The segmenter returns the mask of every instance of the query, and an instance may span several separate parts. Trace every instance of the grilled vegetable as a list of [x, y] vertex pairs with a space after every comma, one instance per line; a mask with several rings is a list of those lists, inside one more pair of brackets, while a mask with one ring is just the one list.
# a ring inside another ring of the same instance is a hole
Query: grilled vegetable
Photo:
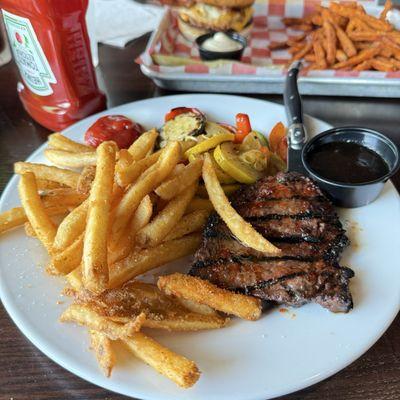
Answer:
[[237, 143], [241, 143], [244, 139], [251, 131], [251, 127], [250, 120], [248, 115], [243, 113], [238, 113], [236, 116], [236, 128], [237, 134], [236, 132], [235, 142]]
[[219, 133], [206, 139], [188, 150], [185, 153], [185, 157], [189, 159], [190, 155], [200, 154], [205, 152], [216, 147], [218, 145], [223, 142], [232, 141], [234, 140], [235, 136], [234, 134], [227, 132], [223, 132], [225, 133]]
[[215, 159], [218, 164], [224, 171], [235, 179], [239, 182], [247, 184], [251, 184], [261, 177], [261, 173], [243, 161], [241, 159], [238, 151], [232, 143], [227, 142], [217, 146], [214, 151], [214, 155]]
[[197, 109], [191, 108], [180, 107], [171, 110], [165, 117], [166, 121], [160, 131], [160, 147], [164, 147], [167, 141], [183, 141], [192, 140], [196, 141], [196, 137], [204, 132], [206, 121], [205, 115]]

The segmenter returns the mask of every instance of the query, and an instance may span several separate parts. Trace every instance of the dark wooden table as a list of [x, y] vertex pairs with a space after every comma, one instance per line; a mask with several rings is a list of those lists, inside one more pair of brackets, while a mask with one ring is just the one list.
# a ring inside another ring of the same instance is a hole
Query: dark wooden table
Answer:
[[[44, 400], [48, 399], [83, 400], [99, 399], [120, 400], [126, 397], [106, 391], [76, 377], [53, 362], [36, 349], [18, 330], [0, 305], [0, 400]], [[283, 400], [400, 400], [400, 320], [398, 316], [383, 337], [363, 356], [349, 367], [327, 380], [303, 391], [281, 398]], [[13, 63], [0, 68], [0, 191], [2, 191], [12, 174], [12, 166], [15, 161], [24, 159], [45, 140], [49, 132], [34, 122], [24, 111], [19, 101], [16, 91], [17, 72]], [[335, 125], [360, 124], [380, 130], [390, 136], [400, 145], [400, 101], [395, 99], [371, 99], [308, 97], [304, 100], [305, 112]], [[100, 46], [100, 84], [107, 94], [110, 107], [136, 100], [170, 94], [156, 88], [152, 82], [142, 75], [134, 60], [144, 47], [147, 37], [135, 41], [123, 50], [104, 46]], [[256, 97], [281, 102], [280, 96], [265, 96]], [[400, 187], [400, 176], [398, 173], [394, 180], [398, 190]]]

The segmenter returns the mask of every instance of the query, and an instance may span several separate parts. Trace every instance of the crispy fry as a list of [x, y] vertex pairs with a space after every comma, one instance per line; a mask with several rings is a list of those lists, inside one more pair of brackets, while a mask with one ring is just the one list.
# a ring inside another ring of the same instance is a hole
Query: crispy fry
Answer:
[[256, 320], [260, 318], [262, 309], [260, 300], [253, 297], [243, 295], [219, 288], [209, 282], [196, 277], [177, 273], [171, 275], [159, 276], [157, 286], [168, 295], [172, 295], [194, 301], [201, 304], [205, 304], [219, 311], [229, 314], [235, 315], [243, 319], [252, 320]]
[[49, 269], [53, 271], [53, 274], [57, 274], [63, 275], [68, 274], [79, 266], [81, 262], [83, 253], [83, 241], [84, 235], [82, 232], [69, 246], [64, 249], [57, 251], [52, 250], [51, 266]]
[[361, 42], [368, 41], [375, 42], [381, 38], [381, 34], [371, 31], [355, 31], [349, 33], [349, 38], [354, 41], [363, 41]]
[[378, 58], [375, 58], [371, 60], [371, 65], [375, 70], [385, 72], [389, 72], [394, 71], [397, 69], [396, 68], [393, 64], [390, 59], [386, 59], [382, 57]]
[[30, 237], [36, 237], [36, 233], [33, 228], [29, 221], [26, 221], [24, 225], [25, 234]]
[[133, 162], [129, 166], [124, 169], [116, 169], [116, 180], [120, 186], [126, 186], [130, 184], [136, 180], [142, 173], [153, 165], [157, 162], [161, 153], [160, 151], [152, 154], [141, 160]]
[[209, 155], [206, 153], [203, 168], [203, 178], [211, 201], [215, 209], [227, 225], [232, 233], [237, 237], [239, 241], [252, 248], [272, 254], [279, 254], [280, 250], [269, 242], [238, 214], [230, 204], [221, 187], [215, 174]]
[[332, 65], [335, 61], [336, 55], [336, 35], [334, 27], [328, 19], [324, 19], [323, 22], [323, 28], [327, 46], [326, 51], [326, 58], [328, 65]]
[[386, 0], [384, 7], [379, 17], [381, 21], [386, 21], [387, 13], [393, 8], [392, 1], [390, 0]]
[[126, 192], [117, 207], [116, 206], [115, 218], [112, 228], [112, 234], [116, 241], [120, 239], [132, 216], [142, 199], [159, 185], [171, 172], [181, 157], [181, 146], [176, 142], [170, 142], [163, 150], [159, 159], [150, 172], [143, 174], [138, 181], [131, 186]]
[[288, 46], [287, 42], [270, 42], [268, 48], [273, 51], [274, 50], [279, 50], [287, 48]]
[[153, 247], [161, 243], [181, 219], [189, 203], [192, 199], [197, 189], [197, 183], [190, 186], [180, 194], [170, 201], [162, 211], [146, 226], [138, 232], [136, 237], [138, 245], [149, 247]]
[[96, 168], [95, 166], [85, 166], [82, 171], [79, 177], [77, 185], [77, 192], [85, 195], [89, 195], [91, 187], [93, 181], [95, 176]]
[[112, 370], [115, 365], [116, 361], [115, 354], [112, 348], [112, 343], [110, 339], [104, 333], [93, 330], [89, 330], [91, 347], [94, 351], [99, 365], [102, 371], [106, 377], [110, 377]]
[[316, 37], [313, 42], [313, 49], [315, 54], [316, 62], [319, 68], [323, 69], [327, 68], [327, 64], [325, 56], [325, 51], [318, 37]]
[[343, 50], [339, 49], [337, 49], [336, 54], [336, 60], [339, 62], [346, 61], [348, 58], [346, 54]]
[[333, 66], [334, 69], [337, 69], [349, 67], [356, 65], [364, 61], [372, 58], [379, 53], [380, 49], [379, 46], [378, 46], [363, 50], [356, 55], [357, 56], [352, 57], [345, 61], [338, 63], [334, 65]]
[[154, 146], [156, 140], [158, 136], [157, 129], [153, 129], [146, 132], [139, 136], [139, 138], [133, 142], [133, 144], [129, 147], [128, 151], [132, 157], [132, 161], [137, 161], [142, 159], [151, 152]]
[[116, 263], [110, 266], [110, 276], [109, 287], [113, 288], [118, 286], [129, 280], [150, 270], [175, 260], [191, 254], [198, 248], [201, 242], [201, 234], [191, 234], [179, 239], [172, 240], [161, 244], [153, 248], [132, 251], [127, 257]]
[[84, 232], [86, 225], [86, 219], [89, 201], [87, 200], [79, 206], [74, 209], [60, 224], [57, 231], [54, 241], [53, 247], [53, 251], [60, 251], [64, 250], [69, 246]]
[[70, 188], [59, 188], [55, 189], [49, 190], [40, 195], [41, 199], [43, 203], [46, 208], [59, 206], [62, 205], [75, 207], [79, 205], [86, 200], [87, 196], [76, 192], [76, 191]]
[[74, 290], [78, 291], [83, 288], [82, 279], [81, 267], [78, 267], [65, 276], [68, 283]]
[[35, 175], [36, 179], [44, 179], [60, 183], [67, 186], [71, 187], [75, 189], [79, 178], [79, 173], [69, 170], [65, 169], [61, 169], [57, 167], [40, 164], [35, 164], [27, 162], [18, 162], [14, 164], [14, 172], [21, 175], [26, 172], [31, 172]]
[[56, 132], [48, 136], [49, 147], [53, 149], [63, 150], [66, 151], [78, 153], [81, 152], [95, 152], [95, 148], [74, 141], [66, 137], [61, 134]]
[[184, 169], [174, 177], [164, 182], [158, 187], [155, 190], [156, 194], [165, 200], [169, 200], [181, 193], [184, 190], [198, 180], [201, 174], [203, 159], [198, 159], [190, 163], [186, 166], [182, 168]]
[[95, 179], [94, 179], [90, 193], [87, 215], [87, 223], [85, 233], [83, 251], [83, 280], [85, 287], [94, 292], [100, 292], [106, 288], [108, 283], [107, 243], [112, 195], [112, 190], [114, 178], [116, 147], [113, 142], [104, 142], [98, 146], [96, 153], [98, 161], [97, 162]]
[[96, 165], [96, 152], [81, 152], [79, 153], [61, 150], [51, 149], [46, 149], [44, 152], [45, 157], [50, 161], [55, 164], [59, 166], [73, 168], [79, 168], [90, 165]]
[[[24, 207], [15, 207], [0, 214], [0, 234], [6, 231], [11, 229], [22, 225], [28, 221], [28, 219], [23, 208]], [[69, 207], [64, 205], [59, 205], [61, 206], [57, 206], [46, 208], [46, 213], [50, 216], [60, 215], [64, 214], [69, 211]]]
[[57, 182], [52, 181], [45, 179], [40, 179], [36, 178], [38, 190], [41, 191], [39, 192], [53, 189], [64, 188], [68, 186], [61, 184]]
[[370, 70], [371, 68], [371, 60], [366, 60], [353, 67], [353, 70], [358, 71]]
[[101, 316], [89, 307], [83, 305], [71, 304], [62, 314], [60, 318], [60, 322], [74, 322], [105, 334], [111, 339], [115, 340], [128, 337], [139, 331], [145, 319], [145, 314], [139, 315], [136, 319], [124, 324], [119, 324]]
[[340, 44], [344, 52], [346, 53], [347, 57], [352, 57], [356, 55], [357, 51], [352, 41], [351, 40], [343, 30], [337, 25], [335, 27], [337, 37]]
[[180, 238], [190, 233], [196, 232], [202, 230], [207, 220], [209, 213], [205, 210], [197, 210], [185, 215], [184, 215], [171, 231], [164, 239], [164, 241], [167, 241], [175, 239]]
[[200, 373], [195, 363], [182, 356], [178, 355], [142, 333], [138, 332], [132, 335], [131, 337], [124, 339], [124, 343], [128, 346], [129, 350], [137, 357], [152, 367], [161, 374], [172, 380], [178, 385], [184, 388], [187, 388], [193, 386], [199, 378]]
[[49, 252], [51, 250], [56, 233], [56, 228], [45, 209], [38, 193], [35, 177], [32, 172], [26, 172], [21, 175], [20, 182], [18, 187], [19, 191], [20, 199], [27, 217], [33, 228], [38, 238]]

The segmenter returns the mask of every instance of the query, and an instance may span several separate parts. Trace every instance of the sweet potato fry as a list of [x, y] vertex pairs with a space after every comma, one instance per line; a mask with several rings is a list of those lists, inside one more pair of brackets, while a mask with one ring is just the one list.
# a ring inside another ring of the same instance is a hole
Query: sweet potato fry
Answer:
[[347, 57], [352, 57], [356, 55], [357, 51], [352, 41], [351, 40], [343, 30], [337, 25], [335, 27], [337, 37], [340, 44]]
[[387, 14], [393, 7], [392, 1], [390, 0], [386, 0], [384, 7], [379, 17], [381, 21], [386, 21]]
[[390, 60], [391, 59], [386, 59], [382, 57], [380, 58], [375, 58], [371, 60], [371, 65], [375, 70], [385, 72], [391, 72], [396, 70], [396, 68]]
[[325, 52], [320, 40], [318, 38], [314, 40], [313, 44], [313, 48], [315, 56], [315, 61], [319, 68], [323, 69], [327, 68], [327, 64], [325, 56]]
[[332, 65], [335, 61], [336, 57], [336, 35], [335, 30], [331, 22], [326, 19], [324, 19], [323, 24], [324, 36], [325, 34], [327, 48], [326, 49], [326, 58], [328, 65]]
[[371, 68], [371, 60], [366, 60], [353, 67], [353, 70], [357, 71], [361, 71], [370, 70]]
[[340, 49], [337, 49], [336, 54], [336, 60], [339, 62], [346, 61], [348, 58], [344, 51]]
[[359, 64], [364, 61], [372, 58], [378, 54], [380, 50], [379, 46], [375, 46], [377, 47], [372, 47], [368, 49], [363, 50], [355, 56], [348, 59], [348, 60], [338, 63], [336, 63], [333, 67], [334, 69], [338, 69], [350, 67]]
[[283, 41], [284, 42], [281, 42], [274, 41], [269, 43], [268, 48], [273, 51], [274, 50], [279, 50], [287, 48], [288, 46], [287, 42]]

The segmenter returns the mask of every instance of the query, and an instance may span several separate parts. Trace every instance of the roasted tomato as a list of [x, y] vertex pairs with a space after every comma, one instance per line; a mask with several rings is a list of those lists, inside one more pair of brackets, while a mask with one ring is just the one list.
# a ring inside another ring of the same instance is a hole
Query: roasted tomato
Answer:
[[247, 114], [242, 113], [238, 113], [236, 116], [236, 131], [237, 131], [235, 139], [235, 143], [241, 143], [244, 139], [251, 131], [252, 130], [249, 117]]
[[114, 141], [120, 149], [129, 147], [140, 135], [144, 130], [141, 125], [122, 115], [109, 115], [100, 118], [85, 132], [85, 142], [91, 146], [96, 147], [105, 141]]

